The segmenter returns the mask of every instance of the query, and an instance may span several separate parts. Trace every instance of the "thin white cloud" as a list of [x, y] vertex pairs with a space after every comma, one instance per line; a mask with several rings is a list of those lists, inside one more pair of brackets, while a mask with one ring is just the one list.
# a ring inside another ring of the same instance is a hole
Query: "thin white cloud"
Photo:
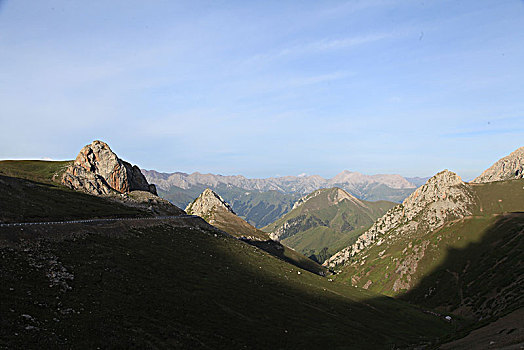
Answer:
[[312, 54], [316, 54], [329, 51], [333, 51], [352, 48], [392, 37], [394, 35], [390, 33], [379, 33], [377, 34], [373, 34], [358, 36], [335, 39], [331, 39], [327, 38], [316, 41], [309, 42], [288, 47], [277, 51], [254, 55], [246, 61], [250, 63], [255, 63], [273, 60], [281, 58], [288, 57]]
[[391, 34], [381, 33], [383, 34], [374, 34], [347, 38], [330, 40], [325, 39], [305, 45], [303, 48], [297, 47], [296, 51], [300, 52], [301, 50], [305, 52], [320, 52], [329, 50], [333, 50], [344, 49], [373, 42], [388, 38], [392, 36]]

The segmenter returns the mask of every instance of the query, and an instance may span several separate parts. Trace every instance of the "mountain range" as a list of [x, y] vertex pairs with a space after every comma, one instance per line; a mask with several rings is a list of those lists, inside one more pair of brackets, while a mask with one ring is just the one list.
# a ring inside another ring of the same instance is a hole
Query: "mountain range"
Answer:
[[[366, 201], [339, 187], [316, 189], [305, 195], [272, 191], [247, 190], [224, 183], [218, 184], [239, 191], [299, 196], [289, 203], [289, 212], [271, 224], [265, 233], [235, 214], [236, 208], [210, 188], [195, 195], [184, 211], [154, 193], [156, 188], [139, 169], [115, 155], [106, 143], [97, 141], [83, 148], [74, 161], [0, 161], [0, 348], [104, 348], [263, 348], [446, 349], [518, 349], [524, 345], [524, 256], [524, 147], [495, 163], [469, 184], [448, 169], [435, 174], [400, 203]], [[325, 269], [285, 245], [332, 247], [333, 255], [324, 262]]]
[[[407, 303], [343, 285], [290, 264], [286, 261], [210, 225], [198, 217], [186, 215], [150, 192], [113, 182], [110, 174], [121, 174], [122, 168], [105, 173], [98, 167], [106, 161], [93, 155], [91, 167], [84, 167], [76, 188], [70, 188], [66, 172], [75, 162], [29, 161], [0, 161], [0, 301], [0, 348], [176, 348], [207, 349], [211, 348], [246, 349], [326, 347], [371, 349], [407, 347], [418, 344], [435, 344], [453, 333], [454, 327], [441, 316], [426, 313]], [[111, 187], [106, 193], [95, 191], [84, 180]], [[159, 209], [173, 207], [171, 217]]]
[[179, 172], [173, 173], [162, 173], [152, 170], [141, 170], [149, 182], [156, 184], [160, 195], [180, 207], [185, 207], [199, 194], [208, 187], [218, 193], [231, 205], [238, 215], [256, 227], [261, 228], [271, 223], [292, 209], [293, 203], [301, 197], [321, 188], [327, 188], [338, 187], [360, 199], [371, 201], [384, 200], [396, 202], [400, 202], [410, 194], [422, 183], [428, 179], [420, 178], [410, 178], [411, 182], [407, 179], [399, 175], [384, 174], [380, 175], [367, 175], [356, 172], [344, 171], [332, 178], [326, 179], [317, 175], [307, 176], [288, 176], [263, 179], [249, 179], [243, 176], [228, 176], [196, 173], [188, 174]]

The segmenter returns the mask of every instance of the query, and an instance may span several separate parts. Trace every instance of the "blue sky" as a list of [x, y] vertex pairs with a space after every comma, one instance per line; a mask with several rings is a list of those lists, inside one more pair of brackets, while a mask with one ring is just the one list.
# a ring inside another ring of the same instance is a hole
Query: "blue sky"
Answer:
[[367, 173], [398, 173], [405, 176], [429, 176], [447, 167], [469, 180], [498, 159], [524, 144], [524, 1], [460, 1], [246, 1], [0, 1], [0, 159], [31, 158], [73, 159], [81, 147], [95, 139], [106, 140], [118, 155], [142, 167], [162, 171], [207, 172], [262, 177], [307, 173], [331, 177], [345, 169]]

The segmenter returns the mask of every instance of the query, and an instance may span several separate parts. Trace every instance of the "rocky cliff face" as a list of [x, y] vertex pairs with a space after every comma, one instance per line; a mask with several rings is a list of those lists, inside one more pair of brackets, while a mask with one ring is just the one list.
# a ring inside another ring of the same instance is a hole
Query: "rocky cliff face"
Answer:
[[524, 178], [524, 147], [521, 147], [509, 155], [499, 160], [486, 170], [478, 177], [471, 182], [475, 183], [481, 183]]
[[419, 230], [432, 231], [441, 226], [447, 221], [470, 215], [475, 201], [471, 188], [461, 180], [459, 176], [452, 172], [444, 170], [428, 180], [426, 184], [415, 191], [399, 205], [391, 209], [374, 223], [371, 228], [359, 237], [355, 243], [339, 252], [326, 261], [323, 265], [332, 266], [344, 263], [356, 254], [373, 244], [380, 244], [386, 239], [392, 239], [396, 236], [403, 236], [413, 234]]
[[203, 217], [209, 216], [211, 212], [212, 212], [218, 209], [221, 209], [236, 215], [230, 205], [226, 202], [216, 193], [210, 189], [206, 189], [200, 196], [187, 206], [186, 213]]
[[111, 193], [126, 193], [136, 190], [151, 192], [156, 195], [156, 189], [155, 185], [150, 185], [138, 167], [119, 159], [106, 143], [99, 141], [95, 141], [90, 144], [83, 147], [74, 162], [65, 172], [62, 178], [62, 183], [72, 189], [79, 190], [96, 195], [107, 195]]

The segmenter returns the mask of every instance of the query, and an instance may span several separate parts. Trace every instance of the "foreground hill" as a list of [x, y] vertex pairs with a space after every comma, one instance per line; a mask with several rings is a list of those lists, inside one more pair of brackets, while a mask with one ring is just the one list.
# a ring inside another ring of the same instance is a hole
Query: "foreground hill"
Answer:
[[222, 199], [218, 194], [207, 188], [203, 193], [198, 196], [193, 202], [188, 205], [186, 212], [191, 215], [196, 215], [201, 217], [207, 222], [225, 232], [250, 244], [258, 247], [283, 260], [316, 274], [325, 275], [327, 270], [318, 264], [284, 245], [272, 240], [267, 233], [257, 229], [236, 215], [229, 204]]
[[46, 232], [15, 232], [0, 228], [0, 257], [2, 268], [0, 272], [0, 347], [11, 348], [210, 348], [214, 349], [267, 348], [307, 348], [318, 347], [372, 349], [385, 349], [432, 341], [451, 332], [453, 326], [439, 317], [424, 313], [402, 302], [336, 283], [292, 266], [252, 246], [204, 226], [179, 225], [172, 220], [160, 225], [116, 224], [106, 227], [99, 225], [76, 225], [61, 230], [50, 226]]
[[351, 243], [370, 226], [376, 219], [384, 214], [389, 209], [396, 204], [387, 201], [371, 202], [360, 200], [340, 188], [331, 188], [318, 190], [300, 199], [291, 211], [275, 222], [263, 228], [274, 239], [281, 241], [285, 244], [321, 262], [339, 250]]

